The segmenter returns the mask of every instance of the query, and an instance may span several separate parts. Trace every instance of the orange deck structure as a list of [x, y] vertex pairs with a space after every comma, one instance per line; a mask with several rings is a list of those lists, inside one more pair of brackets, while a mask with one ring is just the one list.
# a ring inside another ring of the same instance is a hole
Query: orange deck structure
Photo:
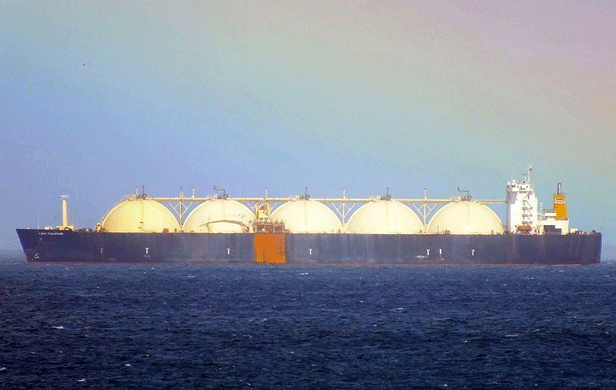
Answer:
[[256, 263], [273, 264], [282, 264], [286, 263], [285, 234], [281, 233], [256, 233], [254, 236], [254, 241], [255, 255], [254, 259]]

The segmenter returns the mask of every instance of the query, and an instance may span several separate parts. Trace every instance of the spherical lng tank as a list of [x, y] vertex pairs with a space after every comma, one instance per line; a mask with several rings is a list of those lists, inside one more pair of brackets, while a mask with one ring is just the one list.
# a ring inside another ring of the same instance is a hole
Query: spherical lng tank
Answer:
[[239, 233], [248, 232], [251, 223], [255, 218], [254, 213], [246, 206], [234, 200], [226, 199], [215, 199], [203, 203], [196, 207], [188, 216], [182, 227], [183, 231], [188, 232], [229, 233]]
[[160, 203], [153, 200], [138, 197], [134, 197], [123, 201], [110, 210], [103, 219], [102, 227], [105, 231], [112, 232], [144, 233], [157, 232], [174, 232], [179, 230], [179, 224], [172, 212]]
[[351, 216], [345, 230], [347, 233], [366, 234], [416, 234], [423, 231], [423, 225], [417, 214], [413, 212], [410, 208], [399, 202], [392, 200], [378, 200], [363, 205]]
[[309, 200], [301, 199], [286, 202], [275, 210], [272, 214], [271, 219], [285, 222], [285, 228], [292, 233], [336, 233], [340, 232], [342, 227], [340, 221], [334, 212], [325, 205], [315, 201]]
[[496, 213], [486, 206], [473, 201], [462, 200], [450, 203], [438, 210], [429, 223], [427, 229], [427, 233], [431, 234], [435, 234], [448, 232], [452, 234], [500, 234], [504, 233], [503, 225]]

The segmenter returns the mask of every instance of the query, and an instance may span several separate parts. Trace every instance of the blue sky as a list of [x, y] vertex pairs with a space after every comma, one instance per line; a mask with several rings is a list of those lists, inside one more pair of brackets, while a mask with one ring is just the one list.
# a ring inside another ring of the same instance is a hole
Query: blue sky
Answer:
[[117, 201], [143, 185], [152, 196], [174, 195], [194, 187], [197, 195], [212, 195], [214, 185], [226, 188], [230, 196], [260, 196], [268, 186], [270, 196], [287, 196], [302, 193], [306, 185], [313, 197], [339, 196], [344, 186], [349, 196], [366, 197], [383, 193], [388, 186], [394, 197], [421, 197], [426, 186], [431, 197], [455, 197], [458, 187], [469, 189], [475, 198], [502, 199], [507, 181], [521, 178], [528, 164], [533, 166], [533, 180], [541, 202], [547, 207], [559, 181], [567, 196], [572, 227], [603, 231], [605, 244], [616, 244], [616, 159], [613, 146], [616, 136], [616, 10], [610, 1], [587, 1], [498, 3], [485, 1], [336, 1], [289, 2], [280, 0], [235, 2], [219, 1], [138, 2], [8, 1], [0, 5], [0, 249], [19, 248], [14, 228], [56, 225], [60, 222], [60, 195], [69, 194], [70, 220], [77, 227], [92, 227]]

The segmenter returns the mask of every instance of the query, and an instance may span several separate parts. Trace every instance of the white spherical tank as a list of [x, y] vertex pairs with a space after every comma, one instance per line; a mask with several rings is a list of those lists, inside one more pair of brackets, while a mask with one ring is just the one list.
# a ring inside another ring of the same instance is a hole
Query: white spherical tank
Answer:
[[230, 233], [239, 233], [248, 232], [251, 223], [255, 218], [254, 213], [246, 206], [236, 201], [228, 199], [217, 199], [205, 202], [196, 207], [187, 217], [182, 227], [184, 232]]
[[345, 230], [347, 233], [366, 234], [416, 234], [423, 231], [423, 225], [417, 214], [413, 212], [410, 208], [399, 202], [392, 200], [381, 200], [368, 203], [362, 206], [351, 216]]
[[471, 201], [462, 200], [450, 203], [439, 210], [433, 217], [428, 225], [427, 233], [431, 234], [435, 234], [448, 232], [452, 234], [501, 234], [505, 232], [500, 218], [487, 206]]
[[172, 232], [179, 231], [179, 224], [172, 212], [160, 203], [156, 201], [142, 198], [130, 198], [120, 203], [110, 210], [104, 218], [102, 224], [102, 228], [109, 232], [128, 232], [132, 233], [137, 232], [149, 233], [154, 232]]
[[273, 212], [271, 218], [285, 223], [285, 228], [292, 233], [336, 233], [340, 232], [342, 227], [340, 221], [333, 211], [326, 206], [316, 201], [302, 199], [287, 202], [282, 205]]

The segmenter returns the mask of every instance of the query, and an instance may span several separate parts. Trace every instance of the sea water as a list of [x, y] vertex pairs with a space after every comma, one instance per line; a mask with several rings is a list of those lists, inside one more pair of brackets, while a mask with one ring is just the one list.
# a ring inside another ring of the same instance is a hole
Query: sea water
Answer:
[[579, 267], [386, 267], [114, 265], [73, 264], [31, 265], [19, 260], [0, 263], [0, 389], [185, 389], [415, 389], [603, 389], [616, 387], [616, 263]]

